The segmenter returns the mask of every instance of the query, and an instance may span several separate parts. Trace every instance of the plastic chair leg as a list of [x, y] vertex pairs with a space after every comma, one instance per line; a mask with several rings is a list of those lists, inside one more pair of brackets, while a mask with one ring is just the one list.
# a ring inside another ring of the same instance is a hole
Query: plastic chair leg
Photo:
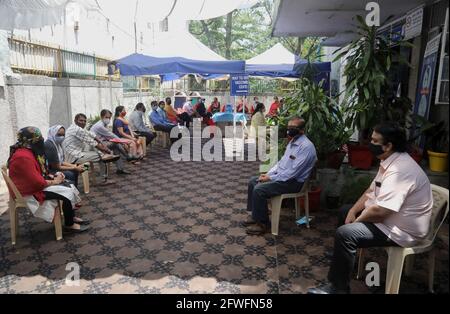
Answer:
[[84, 171], [82, 174], [83, 186], [84, 192], [85, 194], [89, 194], [90, 192], [89, 174], [89, 171]]
[[61, 211], [62, 207], [62, 202], [60, 201], [59, 200], [58, 205], [55, 209], [54, 220], [54, 222], [56, 237], [57, 242], [63, 238], [62, 233]]
[[435, 251], [433, 247], [429, 253], [428, 262], [428, 272], [429, 270], [428, 277], [429, 275], [428, 279], [429, 291], [430, 293], [434, 293], [434, 281], [435, 263]]
[[388, 248], [388, 257], [387, 270], [386, 281], [385, 294], [398, 294], [399, 289], [400, 285], [403, 268], [404, 261], [405, 257], [404, 250], [400, 248]]
[[147, 148], [146, 141], [146, 137], [139, 137], [140, 142], [142, 146], [144, 156], [146, 156]]
[[415, 256], [413, 255], [408, 255], [405, 259], [405, 268], [404, 272], [406, 276], [411, 276], [412, 271], [413, 269], [415, 258]]
[[309, 201], [308, 190], [305, 194], [304, 202], [305, 210], [306, 222], [307, 228], [310, 228], [309, 215]]
[[10, 225], [11, 237], [11, 241], [12, 245], [15, 245], [16, 243], [17, 231], [17, 216], [16, 212], [17, 210], [13, 204], [11, 204], [11, 200], [9, 205], [10, 219]]
[[271, 219], [271, 231], [273, 235], [278, 235], [279, 221], [281, 209], [282, 197], [280, 196], [276, 196], [271, 199], [271, 208], [272, 212]]
[[295, 218], [296, 220], [299, 219], [299, 218], [301, 214], [300, 208], [297, 196], [294, 200], [295, 204], [295, 216], [296, 214]]
[[356, 278], [359, 280], [362, 279], [363, 275], [364, 267], [364, 249], [360, 248], [359, 251], [358, 263], [357, 268], [357, 274]]

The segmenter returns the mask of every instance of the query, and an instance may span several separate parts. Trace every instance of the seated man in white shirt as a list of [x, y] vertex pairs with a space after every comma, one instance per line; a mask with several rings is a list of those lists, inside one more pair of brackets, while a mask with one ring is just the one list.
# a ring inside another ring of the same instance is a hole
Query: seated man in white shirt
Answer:
[[86, 115], [80, 113], [75, 116], [74, 123], [67, 129], [62, 146], [67, 160], [67, 162], [75, 164], [83, 164], [87, 162], [100, 162], [100, 166], [104, 181], [103, 184], [110, 184], [115, 182], [111, 181], [108, 181], [108, 172], [105, 163], [116, 161], [121, 157], [118, 155], [112, 155], [113, 153], [109, 148], [102, 144], [100, 139], [98, 139], [94, 133], [85, 129], [87, 121]]
[[376, 126], [373, 131], [370, 149], [375, 156], [381, 160], [379, 171], [371, 185], [355, 204], [343, 207], [340, 225], [335, 234], [334, 252], [330, 269], [328, 275], [329, 282], [322, 287], [310, 289], [307, 293], [314, 294], [337, 294], [350, 292], [350, 278], [354, 267], [357, 248], [393, 246], [410, 247], [424, 239], [429, 231], [430, 220], [433, 204], [432, 192], [429, 180], [425, 173], [406, 151], [407, 147], [406, 133], [398, 126], [391, 123], [387, 123]]

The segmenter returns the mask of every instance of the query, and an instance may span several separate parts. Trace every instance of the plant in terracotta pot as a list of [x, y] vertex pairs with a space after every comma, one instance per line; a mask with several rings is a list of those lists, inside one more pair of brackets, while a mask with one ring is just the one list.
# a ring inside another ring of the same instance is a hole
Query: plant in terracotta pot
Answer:
[[326, 167], [328, 162], [333, 168], [339, 168], [345, 155], [341, 149], [351, 136], [351, 131], [347, 128], [341, 107], [336, 103], [334, 99], [330, 98], [322, 88], [321, 83], [317, 84], [307, 79], [303, 78], [298, 86], [300, 87], [293, 93], [285, 98], [285, 105], [283, 109], [280, 113], [279, 122], [280, 129], [283, 129], [290, 117], [297, 115], [303, 117], [306, 122], [306, 133], [308, 137], [315, 145], [319, 161], [318, 168]]
[[[370, 129], [375, 125], [383, 121], [388, 121], [392, 106], [391, 100], [395, 97], [396, 91], [394, 91], [388, 74], [394, 59], [402, 63], [406, 61], [391, 46], [390, 39], [380, 35], [376, 26], [368, 27], [363, 17], [357, 16], [359, 38], [353, 41], [348, 45], [336, 51], [335, 60], [345, 57], [344, 74], [346, 78], [344, 99], [343, 103], [347, 125], [354, 130], [359, 130], [359, 145], [349, 145], [349, 160], [351, 165], [356, 168], [368, 169], [372, 166], [373, 157], [367, 146], [370, 141]], [[399, 45], [409, 46], [408, 42], [400, 41]]]

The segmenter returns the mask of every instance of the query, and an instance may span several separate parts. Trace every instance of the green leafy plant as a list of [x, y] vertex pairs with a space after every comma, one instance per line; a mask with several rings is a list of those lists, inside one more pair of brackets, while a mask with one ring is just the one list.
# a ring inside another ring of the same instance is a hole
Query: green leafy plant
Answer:
[[285, 98], [285, 105], [281, 110], [279, 116], [272, 120], [279, 126], [280, 133], [280, 137], [284, 137], [289, 119], [295, 116], [300, 116], [306, 120], [306, 134], [315, 145], [320, 160], [324, 159], [327, 154], [339, 150], [349, 139], [352, 132], [346, 127], [342, 110], [334, 100], [328, 96], [322, 88], [321, 83], [316, 84], [305, 78], [302, 78], [297, 90], [289, 96]]
[[340, 200], [341, 204], [354, 204], [369, 187], [374, 177], [368, 176], [361, 176], [356, 178], [354, 173], [352, 174], [347, 174], [346, 177], [347, 179], [343, 186], [341, 191]]
[[[352, 129], [366, 130], [372, 127], [377, 123], [381, 121], [388, 121], [395, 118], [398, 108], [392, 104], [392, 100], [395, 93], [392, 88], [388, 75], [394, 58], [401, 63], [407, 63], [391, 46], [390, 39], [378, 34], [378, 27], [373, 26], [371, 27], [367, 26], [363, 17], [357, 16], [359, 38], [353, 41], [347, 46], [338, 50], [336, 53], [335, 61], [345, 56], [346, 62], [344, 69], [344, 74], [346, 77], [344, 104], [346, 121]], [[408, 42], [401, 41], [397, 44], [404, 46], [410, 46]], [[406, 104], [402, 98], [402, 105]]]
[[423, 132], [426, 136], [427, 140], [426, 148], [434, 152], [444, 153], [448, 152], [448, 145], [449, 147], [448, 138], [448, 131], [446, 130], [445, 121], [441, 121], [431, 125]]
[[96, 115], [94, 116], [89, 116], [89, 118], [87, 120], [87, 129], [90, 130], [92, 126], [100, 120], [101, 120], [101, 119], [100, 115]]

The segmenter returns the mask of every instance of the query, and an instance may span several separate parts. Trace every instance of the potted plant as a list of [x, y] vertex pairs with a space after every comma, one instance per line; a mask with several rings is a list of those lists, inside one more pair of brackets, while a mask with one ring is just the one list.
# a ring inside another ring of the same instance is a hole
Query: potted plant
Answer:
[[351, 135], [351, 131], [346, 126], [344, 116], [341, 107], [330, 97], [326, 93], [322, 88], [322, 83], [317, 84], [306, 78], [302, 78], [297, 90], [293, 93], [285, 98], [285, 105], [277, 119], [281, 132], [284, 132], [285, 128], [290, 117], [297, 115], [305, 119], [306, 123], [306, 133], [308, 137], [315, 145], [319, 161], [318, 167], [321, 168], [329, 166], [338, 169], [341, 164], [345, 154], [342, 150], [342, 146], [347, 142]]
[[430, 170], [437, 172], [444, 172], [448, 170], [448, 132], [445, 127], [445, 123], [446, 122], [442, 121], [436, 124], [435, 124], [424, 132], [424, 133], [427, 138], [427, 144], [426, 146], [429, 159], [429, 164]]
[[[337, 50], [335, 60], [345, 57], [346, 63], [344, 67], [344, 74], [346, 78], [345, 91], [343, 105], [347, 124], [354, 130], [359, 130], [359, 145], [349, 145], [349, 162], [354, 168], [369, 169], [373, 161], [373, 157], [367, 146], [370, 138], [370, 130], [376, 123], [389, 120], [389, 113], [392, 106], [389, 100], [393, 98], [394, 92], [388, 76], [394, 57], [401, 62], [405, 62], [397, 52], [391, 48], [390, 39], [380, 35], [376, 26], [368, 27], [362, 16], [357, 16], [358, 26], [358, 33], [361, 37], [353, 41], [347, 46]], [[408, 43], [401, 41], [400, 45], [409, 45]]]

